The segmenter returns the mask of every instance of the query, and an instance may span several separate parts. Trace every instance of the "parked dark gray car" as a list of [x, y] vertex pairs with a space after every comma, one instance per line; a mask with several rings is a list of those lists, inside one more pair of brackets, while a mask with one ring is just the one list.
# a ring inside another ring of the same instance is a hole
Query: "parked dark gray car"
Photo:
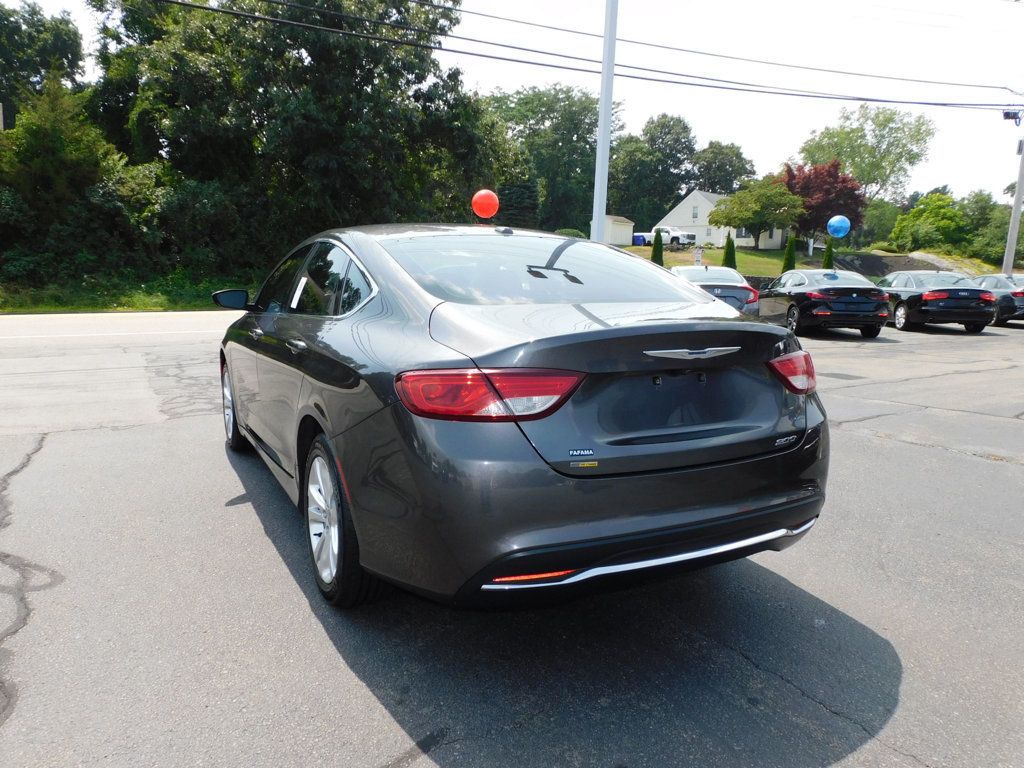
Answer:
[[248, 311], [227, 330], [221, 350], [225, 429], [232, 449], [251, 443], [302, 511], [316, 581], [327, 600], [348, 607], [370, 597], [381, 578], [435, 598], [467, 604], [531, 592], [560, 594], [625, 573], [716, 562], [793, 544], [813, 525], [823, 505], [828, 464], [828, 432], [810, 358], [790, 332], [745, 317], [647, 261], [593, 242], [501, 228], [397, 225], [325, 232], [299, 245], [274, 270], [251, 304], [246, 291], [222, 291], [213, 296], [219, 305]]
[[979, 287], [987, 290], [996, 297], [996, 315], [992, 325], [1003, 325], [1012, 320], [1024, 320], [1024, 276], [1010, 276], [1000, 275], [986, 275], [974, 278], [973, 282]]
[[736, 270], [727, 267], [704, 265], [700, 266], [677, 266], [670, 269], [672, 273], [690, 281], [714, 296], [746, 314], [757, 316], [759, 312], [759, 292]]

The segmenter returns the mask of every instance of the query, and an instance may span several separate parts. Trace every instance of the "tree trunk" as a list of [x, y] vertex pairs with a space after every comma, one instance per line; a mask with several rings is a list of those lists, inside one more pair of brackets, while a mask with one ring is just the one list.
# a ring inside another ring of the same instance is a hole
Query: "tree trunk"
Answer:
[[760, 236], [764, 230], [756, 230], [747, 229], [751, 234], [753, 238], [754, 243], [753, 248], [755, 251], [759, 250], [759, 242]]
[[815, 232], [812, 230], [808, 237], [808, 257], [813, 259], [813, 253], [815, 236]]

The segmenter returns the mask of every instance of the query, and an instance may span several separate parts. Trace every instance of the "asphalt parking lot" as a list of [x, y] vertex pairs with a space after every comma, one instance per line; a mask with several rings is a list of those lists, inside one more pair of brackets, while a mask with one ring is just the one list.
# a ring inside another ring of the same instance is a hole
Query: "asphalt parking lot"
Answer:
[[592, 596], [562, 607], [503, 613], [459, 612], [397, 592], [358, 612], [342, 613], [322, 603], [307, 565], [300, 519], [258, 457], [228, 455], [223, 441], [216, 344], [234, 313], [0, 316], [0, 765], [7, 766], [342, 766], [360, 768], [739, 766], [1024, 766], [1024, 323], [967, 337], [958, 326], [904, 334], [889, 328], [874, 342], [842, 330], [807, 338], [834, 430], [829, 498], [818, 526], [796, 547], [629, 590]]

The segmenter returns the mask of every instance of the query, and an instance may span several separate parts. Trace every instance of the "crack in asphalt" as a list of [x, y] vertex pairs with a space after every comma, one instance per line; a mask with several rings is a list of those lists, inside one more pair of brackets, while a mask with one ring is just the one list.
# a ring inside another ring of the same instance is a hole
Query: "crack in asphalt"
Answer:
[[830, 386], [824, 391], [842, 391], [867, 386], [886, 386], [940, 378], [948, 376], [998, 372], [1002, 371], [1013, 370], [1021, 366], [1014, 364], [1008, 366], [992, 368], [977, 368], [965, 370], [946, 371], [922, 376], [915, 376], [898, 379], [877, 380], [861, 382], [853, 384]]
[[[27, 597], [28, 593], [40, 591], [56, 586], [63, 581], [63, 576], [54, 570], [4, 551], [0, 551], [0, 562], [16, 573], [17, 578], [13, 587], [0, 586], [0, 594], [10, 595], [15, 603], [16, 612], [14, 620], [0, 631], [0, 672], [6, 667], [10, 654], [2, 645], [26, 626], [32, 610]], [[42, 450], [48, 436], [40, 433], [36, 443], [15, 467], [0, 478], [0, 532], [10, 525], [13, 510], [7, 494], [10, 484], [15, 477], [28, 468], [35, 456]], [[17, 698], [17, 690], [13, 681], [0, 677], [0, 727], [13, 711]]]
[[[920, 440], [915, 440], [905, 436], [900, 436], [890, 433], [878, 431], [872, 429], [860, 430], [853, 429], [853, 431], [867, 436], [890, 440], [908, 445], [938, 449], [959, 455], [964, 455], [989, 461], [1024, 466], [1024, 455], [1016, 457], [961, 448]], [[854, 424], [868, 419], [861, 419], [843, 422], [829, 420], [831, 425], [844, 429], [849, 424]]]
[[884, 747], [927, 768], [935, 768], [932, 764], [909, 752], [904, 751], [884, 740], [878, 735], [878, 731], [873, 732], [870, 728], [853, 716], [826, 703], [813, 695], [799, 684], [782, 674], [757, 662], [751, 655], [741, 649], [719, 639], [700, 633], [696, 633], [701, 637], [726, 649], [743, 659], [755, 669], [780, 681], [795, 691], [802, 697], [815, 704], [827, 713], [848, 723], [861, 731], [871, 740], [875, 740]]

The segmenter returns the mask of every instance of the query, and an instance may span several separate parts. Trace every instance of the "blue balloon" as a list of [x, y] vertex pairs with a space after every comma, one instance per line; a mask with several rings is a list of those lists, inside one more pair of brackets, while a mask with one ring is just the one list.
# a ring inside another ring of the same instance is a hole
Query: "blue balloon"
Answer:
[[830, 235], [836, 238], [841, 238], [847, 235], [851, 228], [851, 224], [848, 218], [843, 215], [835, 215], [827, 222], [827, 230]]

